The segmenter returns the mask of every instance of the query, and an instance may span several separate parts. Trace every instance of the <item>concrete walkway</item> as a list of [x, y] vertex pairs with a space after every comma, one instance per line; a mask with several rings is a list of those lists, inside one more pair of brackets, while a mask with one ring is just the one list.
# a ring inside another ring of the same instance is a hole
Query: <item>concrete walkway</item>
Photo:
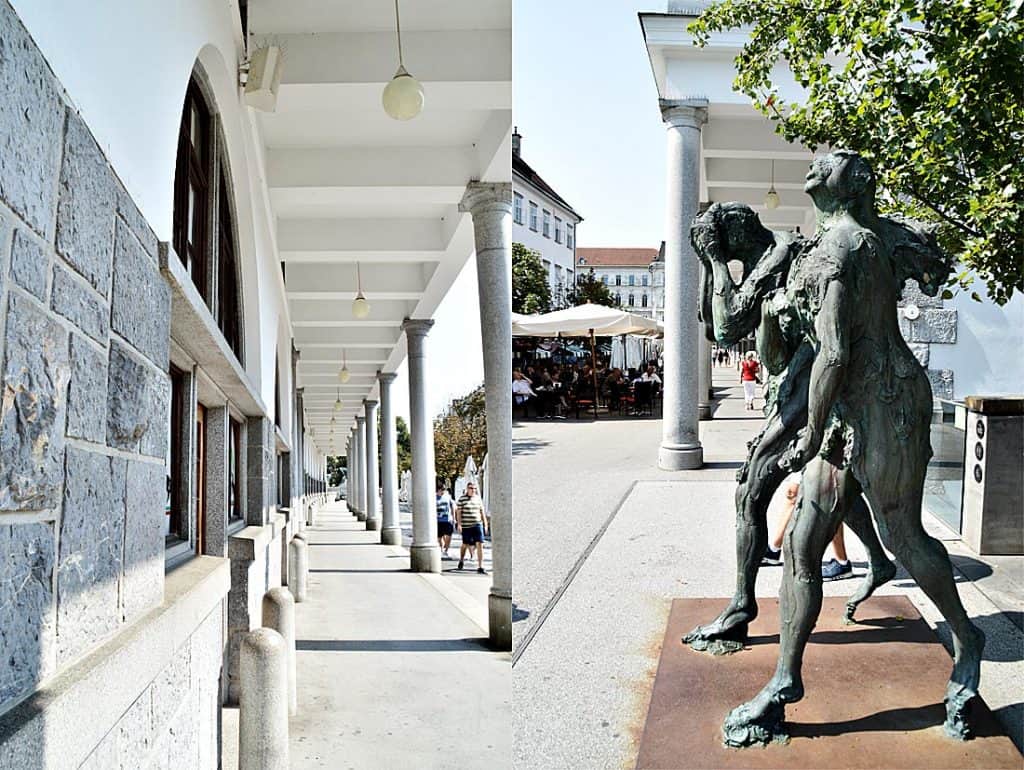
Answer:
[[[734, 587], [734, 473], [746, 454], [745, 442], [758, 430], [762, 415], [744, 411], [735, 370], [715, 369], [714, 384], [721, 399], [714, 420], [700, 424], [708, 469], [667, 474], [654, 468], [660, 432], [659, 421], [525, 422], [514, 428], [516, 531], [515, 557], [516, 639], [513, 691], [514, 764], [517, 770], [592, 770], [634, 766], [671, 600], [677, 597], [729, 597]], [[957, 577], [964, 605], [988, 636], [981, 694], [1020, 747], [1024, 711], [1024, 636], [1018, 626], [1024, 585], [1024, 559], [983, 559], [972, 555], [941, 523], [926, 516], [927, 529], [945, 541], [958, 569]], [[903, 571], [879, 593], [906, 594], [949, 647], [949, 634], [937, 611]], [[782, 570], [764, 567], [759, 574], [757, 596], [777, 597]], [[863, 574], [866, 558], [856, 538], [848, 535], [847, 547], [858, 574]], [[855, 581], [825, 583], [825, 595], [849, 595]]]

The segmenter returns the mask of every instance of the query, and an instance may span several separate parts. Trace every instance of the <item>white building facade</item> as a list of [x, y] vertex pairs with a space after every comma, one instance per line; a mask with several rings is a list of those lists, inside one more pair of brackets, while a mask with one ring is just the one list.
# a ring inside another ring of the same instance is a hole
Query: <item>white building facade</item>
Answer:
[[660, 321], [664, 319], [664, 249], [637, 248], [578, 247], [576, 257], [577, 276], [580, 281], [592, 270], [596, 280], [607, 286], [618, 306], [627, 311]]
[[540, 254], [551, 287], [552, 309], [565, 307], [567, 295], [575, 284], [576, 267], [575, 258], [578, 226], [583, 219], [521, 156], [522, 138], [517, 129], [513, 136], [513, 240]]

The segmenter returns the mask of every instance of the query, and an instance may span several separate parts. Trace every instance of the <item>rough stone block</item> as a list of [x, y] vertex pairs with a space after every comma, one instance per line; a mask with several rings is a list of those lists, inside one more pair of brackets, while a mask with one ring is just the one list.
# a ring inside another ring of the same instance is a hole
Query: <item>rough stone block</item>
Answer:
[[110, 731], [79, 767], [78, 770], [112, 770], [118, 767], [117, 740], [119, 732], [115, 729]]
[[910, 304], [915, 305], [920, 308], [943, 308], [943, 303], [941, 294], [935, 297], [930, 297], [922, 292], [917, 281], [913, 279], [908, 279], [904, 285], [898, 305], [900, 308]]
[[897, 313], [899, 329], [902, 336], [908, 343], [912, 341], [913, 336], [912, 331], [912, 323], [910, 319], [905, 316], [903, 310], [899, 309]]
[[71, 378], [68, 393], [68, 408], [67, 435], [98, 443], [104, 443], [106, 430], [107, 384], [107, 365], [106, 356], [79, 336], [71, 334]]
[[52, 673], [55, 665], [55, 604], [53, 592], [53, 577], [55, 561], [55, 543], [52, 523], [27, 523], [0, 527], [0, 609], [0, 659], [4, 664], [0, 669], [0, 706], [33, 689], [40, 680]]
[[148, 431], [166, 432], [165, 415], [162, 406], [167, 383], [164, 375], [153, 370], [150, 366], [135, 358], [126, 346], [114, 340], [110, 348], [107, 397], [107, 442], [110, 446], [129, 451], [138, 451], [141, 441]]
[[58, 86], [46, 62], [9, 4], [3, 1], [0, 5], [0, 198], [34, 230], [48, 240], [52, 235], [56, 189], [61, 157], [61, 137], [64, 125], [65, 111]]
[[55, 265], [54, 270], [51, 307], [55, 312], [69, 320], [86, 334], [104, 346], [109, 338], [109, 311], [104, 301], [86, 287], [67, 270], [59, 265]]
[[162, 601], [164, 578], [163, 529], [166, 477], [165, 466], [129, 460], [127, 470], [125, 528], [121, 599], [123, 618], [126, 622]]
[[175, 713], [191, 692], [191, 656], [190, 645], [186, 642], [175, 654], [173, 659], [157, 677], [153, 684], [153, 724], [157, 732], [166, 729], [170, 724]]
[[169, 438], [169, 416], [171, 392], [171, 386], [169, 378], [162, 374], [158, 374], [149, 384], [149, 389], [148, 393], [154, 419], [153, 428], [145, 432], [140, 442], [139, 452], [152, 457], [166, 458]]
[[930, 346], [926, 343], [908, 343], [909, 348], [923, 367], [927, 368], [930, 356]]
[[10, 270], [12, 281], [45, 303], [49, 270], [50, 258], [45, 249], [24, 230], [15, 231], [12, 245]]
[[933, 343], [955, 343], [957, 336], [957, 311], [953, 309], [924, 309], [918, 318], [911, 322], [911, 341]]
[[61, 169], [56, 236], [56, 250], [105, 297], [109, 296], [111, 276], [112, 250], [116, 189], [113, 173], [88, 128], [77, 113], [69, 111], [63, 162]]
[[954, 371], [947, 369], [939, 370], [927, 369], [927, 373], [932, 389], [933, 397], [953, 400], [954, 394]]
[[154, 768], [166, 767], [170, 770], [199, 770], [197, 694], [192, 692], [186, 692], [180, 708], [165, 729], [165, 736], [154, 760]]
[[67, 333], [63, 327], [34, 306], [28, 299], [10, 294], [6, 327], [5, 356], [0, 405], [0, 510], [34, 510], [55, 508], [59, 504], [63, 462], [66, 403], [66, 387], [70, 374]]
[[152, 259], [157, 263], [159, 244], [158, 239], [128, 193], [122, 185], [117, 185], [117, 213], [121, 217]]
[[154, 744], [154, 733], [152, 692], [154, 688], [151, 686], [145, 690], [126, 712], [118, 723], [116, 733], [118, 764], [114, 766], [122, 770], [132, 770], [143, 765], [143, 758], [147, 756]]
[[58, 581], [58, 662], [66, 662], [95, 645], [120, 625], [119, 591], [124, 539], [126, 460], [70, 447], [67, 452], [64, 503], [60, 529]]
[[170, 328], [170, 290], [157, 265], [149, 256], [124, 222], [119, 219], [116, 227], [114, 260], [115, 268], [112, 303], [111, 327], [162, 369], [166, 369], [168, 363]]

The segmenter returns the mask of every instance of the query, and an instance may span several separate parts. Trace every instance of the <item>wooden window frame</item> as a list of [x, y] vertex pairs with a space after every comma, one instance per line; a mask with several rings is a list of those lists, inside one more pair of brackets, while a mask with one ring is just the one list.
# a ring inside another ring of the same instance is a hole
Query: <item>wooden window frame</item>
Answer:
[[169, 370], [171, 384], [170, 423], [170, 454], [167, 478], [169, 501], [169, 510], [164, 514], [170, 517], [169, 530], [165, 539], [165, 546], [169, 547], [190, 540], [187, 525], [187, 506], [183, 511], [182, 472], [184, 467], [183, 448], [183, 440], [186, 387], [185, 372], [171, 364]]

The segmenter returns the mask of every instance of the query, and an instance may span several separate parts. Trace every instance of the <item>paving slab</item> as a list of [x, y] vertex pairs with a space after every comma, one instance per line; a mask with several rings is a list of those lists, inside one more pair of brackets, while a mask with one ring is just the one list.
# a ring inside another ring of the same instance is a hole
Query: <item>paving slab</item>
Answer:
[[752, 768], [869, 768], [957, 770], [964, 768], [1001, 768], [1019, 770], [1024, 760], [982, 701], [973, 704], [975, 739], [966, 742], [950, 739], [941, 730], [945, 712], [942, 700], [949, 671], [949, 655], [906, 596], [873, 597], [859, 608], [860, 621], [855, 627], [841, 624], [844, 599], [830, 596], [805, 652], [803, 675], [806, 692], [804, 700], [786, 707], [786, 724], [791, 740], [762, 747], [731, 749], [722, 745], [721, 724], [728, 711], [753, 697], [772, 675], [778, 654], [779, 607], [777, 600], [761, 601], [761, 613], [751, 627], [750, 645], [737, 654], [718, 657], [693, 651], [679, 639], [722, 605], [723, 599], [683, 599], [673, 600], [636, 767], [640, 770]]

